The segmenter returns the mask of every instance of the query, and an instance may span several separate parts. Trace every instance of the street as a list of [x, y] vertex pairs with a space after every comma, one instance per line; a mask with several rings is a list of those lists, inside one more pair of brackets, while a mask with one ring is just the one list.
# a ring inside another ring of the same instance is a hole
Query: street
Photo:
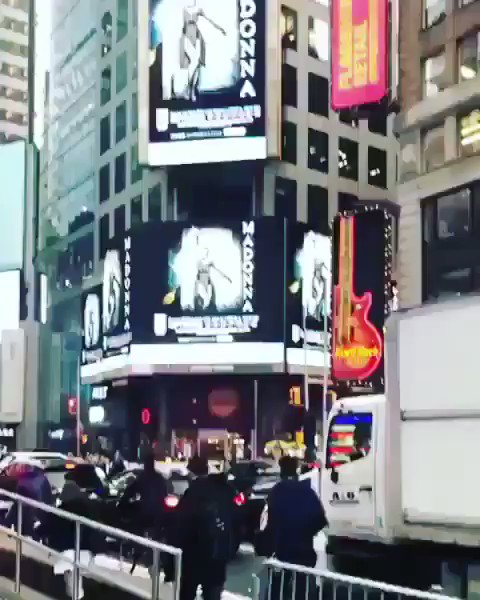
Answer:
[[237, 557], [230, 565], [228, 569], [228, 576], [226, 586], [227, 591], [239, 596], [246, 596], [251, 597], [253, 579], [253, 575], [259, 572], [263, 559], [255, 556], [253, 549], [250, 545], [244, 544], [241, 548]]

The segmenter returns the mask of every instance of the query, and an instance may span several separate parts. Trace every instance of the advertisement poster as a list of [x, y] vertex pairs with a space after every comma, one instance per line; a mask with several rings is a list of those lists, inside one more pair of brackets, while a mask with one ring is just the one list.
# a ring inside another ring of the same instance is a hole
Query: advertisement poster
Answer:
[[332, 47], [331, 51], [332, 85], [332, 108], [337, 111], [379, 102], [388, 95], [389, 81], [389, 60], [390, 62], [388, 0], [332, 0]]
[[139, 56], [148, 56], [149, 60], [139, 61], [139, 82], [142, 96], [144, 89], [148, 91], [140, 105], [139, 116], [149, 116], [145, 125], [148, 149], [141, 159], [151, 166], [158, 166], [263, 159], [268, 157], [267, 142], [266, 98], [267, 80], [267, 0], [148, 0], [148, 14], [143, 10], [144, 2], [139, 5]]
[[[156, 224], [132, 239], [132, 270], [135, 280], [131, 298], [132, 304], [131, 315], [136, 341], [143, 343], [175, 343], [192, 344], [197, 342], [226, 343], [248, 341], [281, 342], [283, 333], [283, 266], [277, 255], [281, 256], [283, 245], [283, 228], [278, 220], [266, 218], [216, 226], [187, 225], [179, 223]], [[156, 271], [153, 275], [144, 265], [151, 262], [151, 255], [156, 256]]]
[[82, 344], [81, 365], [88, 364], [100, 361], [103, 357], [102, 342], [103, 344], [102, 325], [102, 286], [98, 285], [82, 295]]
[[335, 220], [333, 244], [334, 250], [332, 342], [332, 376], [336, 382], [351, 388], [364, 388], [370, 391], [381, 392], [384, 388], [384, 358], [383, 327], [390, 310], [391, 267], [392, 253], [392, 218], [382, 210], [369, 210], [355, 214], [338, 216]]

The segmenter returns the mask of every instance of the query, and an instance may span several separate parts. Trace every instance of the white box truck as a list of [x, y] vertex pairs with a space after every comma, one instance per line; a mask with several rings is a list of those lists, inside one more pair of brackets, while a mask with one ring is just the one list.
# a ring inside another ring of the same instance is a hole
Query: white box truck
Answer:
[[322, 474], [322, 496], [329, 522], [328, 550], [337, 570], [425, 589], [440, 584], [445, 592], [464, 597], [480, 594], [480, 296], [426, 306], [394, 314], [388, 319], [385, 336], [385, 395], [365, 395], [340, 399], [334, 405], [329, 417], [329, 428], [325, 446], [325, 468]]

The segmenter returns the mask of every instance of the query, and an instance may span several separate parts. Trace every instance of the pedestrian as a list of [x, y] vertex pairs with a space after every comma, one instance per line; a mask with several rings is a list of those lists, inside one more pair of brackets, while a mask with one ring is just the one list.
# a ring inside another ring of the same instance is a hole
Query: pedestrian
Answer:
[[[257, 553], [266, 556], [273, 556], [281, 562], [299, 565], [312, 568], [316, 566], [317, 557], [314, 545], [314, 538], [327, 524], [324, 509], [320, 500], [311, 487], [309, 480], [300, 481], [297, 474], [298, 468], [298, 459], [286, 456], [279, 460], [281, 481], [274, 486], [268, 498], [263, 526], [259, 537], [262, 541], [256, 544]], [[292, 598], [291, 578], [281, 586], [283, 590], [283, 596], [280, 595], [280, 581], [273, 577], [271, 598], [276, 600], [280, 598]], [[305, 599], [306, 595], [307, 577], [297, 575], [295, 583], [296, 592], [295, 597]], [[309, 589], [314, 594], [316, 585], [314, 581], [310, 581]]]
[[125, 467], [125, 462], [119, 450], [116, 450], [111, 466], [110, 470], [108, 474], [109, 479], [113, 478], [113, 477], [122, 473], [126, 470]]
[[183, 550], [180, 600], [195, 600], [198, 586], [201, 585], [204, 600], [220, 600], [226, 579], [226, 568], [231, 557], [234, 540], [234, 491], [229, 484], [225, 474], [208, 474], [208, 460], [196, 455], [189, 461], [188, 468], [192, 476], [192, 481], [180, 501], [177, 511], [178, 518], [170, 542]]

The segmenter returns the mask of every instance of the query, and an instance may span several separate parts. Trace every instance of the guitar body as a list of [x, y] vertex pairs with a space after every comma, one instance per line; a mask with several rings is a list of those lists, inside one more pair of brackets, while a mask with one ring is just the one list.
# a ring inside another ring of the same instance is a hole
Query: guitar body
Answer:
[[[379, 366], [382, 354], [382, 342], [381, 337], [374, 325], [370, 322], [368, 317], [372, 302], [372, 295], [368, 292], [361, 297], [357, 297], [353, 293], [351, 297], [352, 302], [351, 313], [348, 318], [350, 334], [350, 339], [342, 340], [338, 333], [338, 319], [334, 320], [332, 363], [333, 376], [339, 380], [362, 380], [368, 378]], [[336, 286], [335, 291], [336, 307], [340, 299], [341, 290], [340, 286]]]

